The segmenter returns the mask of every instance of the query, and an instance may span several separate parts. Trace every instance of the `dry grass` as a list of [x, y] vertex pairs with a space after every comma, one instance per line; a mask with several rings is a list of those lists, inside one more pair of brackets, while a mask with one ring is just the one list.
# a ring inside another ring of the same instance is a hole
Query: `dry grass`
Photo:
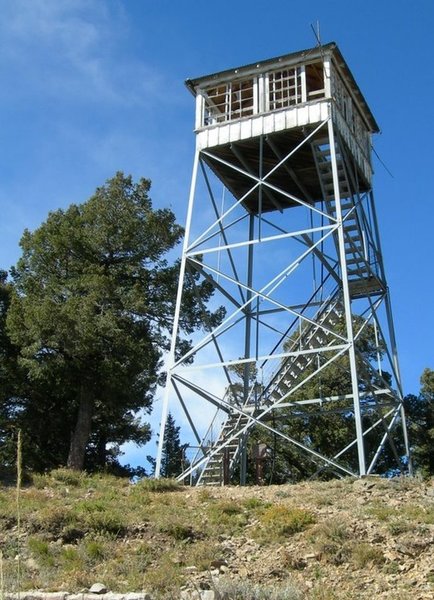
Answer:
[[[367, 572], [387, 589], [387, 577], [397, 598], [406, 593], [405, 576], [400, 569], [402, 561], [383, 553], [382, 539], [389, 540], [389, 547], [402, 533], [404, 545], [411, 535], [425, 536], [427, 545], [418, 547], [418, 565], [429, 554], [429, 536], [434, 518], [431, 498], [422, 491], [419, 498], [415, 492], [417, 484], [407, 483], [409, 494], [405, 499], [406, 487], [398, 483], [378, 481], [380, 493], [368, 492], [359, 504], [361, 492], [351, 481], [314, 483], [270, 488], [189, 489], [170, 481], [143, 481], [133, 485], [126, 480], [104, 475], [87, 475], [60, 469], [46, 475], [34, 476], [32, 484], [22, 487], [19, 496], [21, 536], [17, 536], [17, 491], [10, 487], [0, 489], [0, 589], [3, 593], [18, 590], [16, 555], [20, 555], [20, 590], [35, 589], [77, 591], [99, 581], [115, 592], [147, 590], [160, 600], [176, 599], [180, 585], [191, 585], [200, 578], [217, 583], [224, 578], [234, 599], [256, 600], [260, 598], [322, 600], [343, 600], [370, 595], [360, 595], [358, 585]], [[431, 585], [428, 569], [424, 584]], [[223, 559], [228, 565], [219, 571]], [[395, 500], [394, 491], [400, 492]]]
[[310, 533], [310, 539], [316, 552], [321, 560], [336, 565], [340, 564], [347, 559], [349, 552], [350, 533], [348, 524], [340, 519], [330, 519], [316, 526]]
[[264, 510], [260, 516], [260, 525], [256, 531], [257, 536], [263, 541], [281, 541], [291, 535], [301, 532], [316, 521], [315, 515], [311, 511], [301, 508], [282, 505], [274, 505]]
[[286, 583], [278, 585], [260, 585], [247, 581], [239, 581], [223, 580], [214, 586], [217, 598], [217, 600], [302, 600], [303, 596], [300, 590], [291, 583]]

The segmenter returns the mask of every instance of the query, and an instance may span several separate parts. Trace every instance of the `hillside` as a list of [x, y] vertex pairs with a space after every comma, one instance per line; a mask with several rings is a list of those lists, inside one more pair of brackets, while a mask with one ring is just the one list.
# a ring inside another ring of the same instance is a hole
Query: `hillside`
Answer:
[[2, 595], [18, 590], [17, 576], [22, 590], [34, 590], [80, 592], [99, 582], [111, 591], [122, 593], [146, 590], [154, 598], [179, 598], [179, 589], [229, 589], [228, 597], [249, 600], [263, 598], [321, 600], [338, 600], [358, 598], [427, 599], [434, 596], [434, 481], [368, 478], [361, 480], [350, 479], [271, 487], [183, 488], [170, 481], [156, 482], [149, 480], [133, 485], [124, 480], [106, 476], [86, 476], [60, 470], [45, 476], [34, 476], [32, 483], [21, 490], [18, 513], [15, 487], [2, 487], [0, 494], [0, 539], [2, 554]]

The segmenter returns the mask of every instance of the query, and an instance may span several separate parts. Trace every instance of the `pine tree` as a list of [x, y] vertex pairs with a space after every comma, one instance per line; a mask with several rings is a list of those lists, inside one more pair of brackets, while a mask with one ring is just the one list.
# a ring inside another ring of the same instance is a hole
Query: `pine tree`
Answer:
[[180, 426], [176, 426], [173, 416], [169, 413], [167, 420], [164, 440], [163, 445], [161, 471], [161, 476], [168, 478], [178, 476], [185, 465], [184, 457], [185, 445], [182, 445], [180, 441]]
[[[31, 462], [38, 471], [65, 463], [72, 469], [103, 468], [110, 458], [108, 450], [129, 440], [142, 444], [149, 440], [151, 430], [135, 418], [140, 410], [149, 412], [158, 383], [163, 353], [169, 347], [179, 272], [179, 262], [169, 263], [167, 256], [183, 237], [183, 228], [176, 224], [174, 213], [168, 209], [154, 209], [149, 194], [151, 183], [143, 178], [135, 184], [131, 177], [117, 173], [86, 202], [50, 213], [46, 221], [35, 232], [25, 231], [21, 240], [22, 256], [12, 271], [11, 291], [2, 284], [4, 310], [0, 307], [0, 338], [6, 336], [18, 355], [17, 360], [26, 388], [19, 394], [11, 390], [0, 406], [0, 418], [9, 420], [18, 415], [23, 422], [24, 453], [34, 455]], [[181, 328], [185, 334], [190, 334], [203, 323], [202, 309], [195, 296], [198, 292], [205, 305], [214, 291], [208, 281], [196, 285], [193, 274], [186, 288], [187, 299], [181, 315]], [[218, 322], [223, 312], [208, 312], [207, 318]], [[0, 352], [0, 367], [6, 366], [7, 356]], [[184, 352], [189, 346], [189, 341], [183, 337], [180, 344]], [[46, 450], [55, 447], [54, 464]], [[1, 428], [0, 437], [7, 436], [7, 428]], [[6, 412], [8, 404], [12, 403], [12, 411]]]
[[413, 465], [417, 472], [423, 476], [428, 477], [434, 475], [434, 370], [426, 368], [421, 375], [421, 388], [419, 396], [411, 395], [406, 396], [405, 401], [406, 411], [408, 415], [410, 443], [412, 447]]

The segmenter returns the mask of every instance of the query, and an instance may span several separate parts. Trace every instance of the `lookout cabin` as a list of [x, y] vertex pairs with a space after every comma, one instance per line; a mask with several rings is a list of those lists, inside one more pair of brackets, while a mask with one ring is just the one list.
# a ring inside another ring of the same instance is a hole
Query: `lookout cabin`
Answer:
[[[251, 183], [233, 168], [238, 165], [240, 170], [248, 171], [259, 177], [274, 169], [288, 153], [293, 152], [290, 163], [272, 173], [268, 182], [298, 197], [303, 189], [308, 202], [320, 202], [323, 198], [312, 150], [312, 143], [319, 145], [327, 134], [325, 128], [319, 126], [331, 118], [346, 152], [356, 167], [359, 192], [371, 189], [372, 168], [371, 161], [371, 135], [380, 130], [343, 56], [335, 43], [324, 45], [186, 81], [187, 86], [196, 98], [195, 128], [197, 149], [202, 152], [205, 160], [236, 198], [241, 198]], [[286, 208], [292, 205], [287, 197], [278, 204], [264, 202], [262, 211]], [[251, 198], [244, 203], [247, 209], [254, 210], [254, 200]], [[309, 136], [309, 144], [304, 143]]]

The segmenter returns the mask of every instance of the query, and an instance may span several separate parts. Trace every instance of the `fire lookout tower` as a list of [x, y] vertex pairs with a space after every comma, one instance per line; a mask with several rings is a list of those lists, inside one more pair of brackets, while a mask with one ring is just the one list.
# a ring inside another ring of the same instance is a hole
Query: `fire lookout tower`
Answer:
[[[171, 349], [168, 364], [156, 474], [160, 473], [162, 443], [170, 403], [177, 403], [184, 412], [199, 450], [179, 479], [190, 478], [200, 484], [227, 484], [235, 472], [244, 484], [253, 442], [265, 442], [288, 461], [288, 473], [308, 462], [312, 475], [325, 471], [340, 476], [361, 476], [381, 471], [384, 456], [392, 457], [399, 469], [409, 468], [409, 451], [389, 291], [384, 270], [372, 186], [371, 137], [379, 128], [337, 45], [331, 44], [186, 81], [196, 101], [196, 145]], [[188, 352], [176, 347], [186, 282], [194, 288], [198, 280], [205, 280], [214, 287], [213, 305], [225, 307], [225, 317], [217, 324], [210, 321], [204, 307], [203, 330], [193, 340]]]

